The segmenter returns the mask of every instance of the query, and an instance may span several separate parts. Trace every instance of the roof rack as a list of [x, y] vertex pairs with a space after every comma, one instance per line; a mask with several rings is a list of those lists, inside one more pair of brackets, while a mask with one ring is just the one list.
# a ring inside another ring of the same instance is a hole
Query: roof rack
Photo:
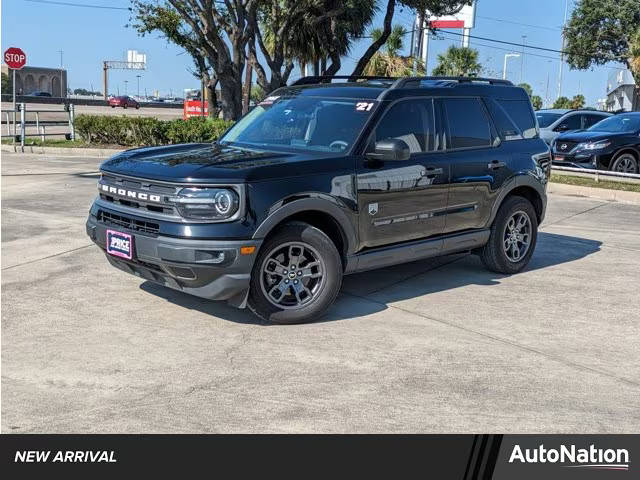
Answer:
[[292, 83], [291, 86], [296, 86], [312, 84], [325, 83], [331, 83], [335, 79], [345, 79], [350, 81], [365, 80], [388, 80], [393, 81], [397, 78], [382, 76], [361, 76], [339, 75], [335, 75], [333, 76], [306, 76], [299, 79]]
[[476, 77], [443, 76], [424, 76], [422, 77], [408, 77], [397, 79], [391, 87], [393, 89], [406, 88], [409, 84], [414, 83], [418, 84], [423, 81], [456, 81], [460, 83], [466, 83], [481, 82], [488, 83], [492, 85], [504, 85], [513, 86], [512, 82], [508, 80], [488, 78]]

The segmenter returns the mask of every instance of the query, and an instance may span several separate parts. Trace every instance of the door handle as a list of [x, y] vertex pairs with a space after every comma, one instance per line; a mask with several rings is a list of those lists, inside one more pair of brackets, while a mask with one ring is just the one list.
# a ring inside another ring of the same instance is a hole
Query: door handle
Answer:
[[430, 167], [423, 171], [423, 176], [425, 176], [428, 178], [432, 178], [438, 175], [444, 174], [443, 173], [443, 168], [438, 168]]
[[494, 160], [489, 163], [488, 164], [488, 168], [494, 170], [492, 169], [497, 169], [506, 166], [506, 163], [501, 161], [495, 160]]

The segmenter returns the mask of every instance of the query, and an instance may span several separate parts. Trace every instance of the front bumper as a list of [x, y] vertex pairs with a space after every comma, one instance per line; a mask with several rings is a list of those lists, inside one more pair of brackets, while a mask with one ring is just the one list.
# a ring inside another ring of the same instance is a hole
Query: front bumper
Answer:
[[593, 152], [579, 151], [572, 151], [568, 153], [557, 152], [553, 148], [552, 155], [552, 165], [580, 168], [599, 169], [608, 169], [612, 157], [614, 152], [613, 150], [606, 149], [595, 154]]
[[[102, 223], [95, 216], [90, 215], [86, 224], [87, 235], [104, 251], [109, 262], [118, 269], [156, 283], [200, 297], [212, 300], [225, 300], [234, 306], [244, 309], [248, 294], [250, 277], [254, 262], [262, 240], [201, 240], [148, 235]], [[106, 253], [106, 229], [114, 229], [133, 235], [133, 260], [128, 260], [110, 255]], [[240, 247], [256, 247], [252, 254], [244, 255], [240, 253]]]

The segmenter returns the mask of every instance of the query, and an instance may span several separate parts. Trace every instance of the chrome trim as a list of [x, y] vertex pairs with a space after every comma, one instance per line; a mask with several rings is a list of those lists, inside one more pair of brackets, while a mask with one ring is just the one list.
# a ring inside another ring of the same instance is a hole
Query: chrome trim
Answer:
[[[178, 215], [174, 204], [170, 202], [140, 202], [140, 203], [167, 208], [174, 208], [175, 215], [164, 213], [153, 212], [145, 208], [137, 208], [124, 206], [118, 203], [105, 201], [99, 195], [96, 199], [96, 204], [104, 208], [125, 213], [134, 216], [141, 218], [149, 218], [180, 223], [199, 224], [206, 223], [223, 223], [232, 222], [244, 218], [247, 203], [246, 196], [246, 184], [241, 183], [237, 184], [186, 183], [173, 183], [138, 177], [110, 173], [101, 171], [101, 174], [109, 177], [129, 179], [150, 184], [160, 184], [169, 186], [174, 188], [175, 196], [182, 188], [189, 187], [195, 188], [202, 187], [227, 188], [235, 191], [239, 198], [238, 209], [234, 215], [228, 218], [222, 219], [189, 219]], [[104, 183], [102, 177], [97, 181], [98, 191], [101, 192], [100, 185]], [[168, 192], [160, 194], [163, 198], [169, 196]], [[119, 199], [122, 196], [116, 195]]]

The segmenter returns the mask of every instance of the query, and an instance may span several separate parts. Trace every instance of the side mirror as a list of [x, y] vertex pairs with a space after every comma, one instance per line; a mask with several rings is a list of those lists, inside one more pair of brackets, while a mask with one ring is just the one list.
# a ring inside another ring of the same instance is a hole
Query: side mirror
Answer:
[[387, 139], [376, 142], [374, 152], [365, 154], [366, 157], [371, 159], [385, 161], [403, 161], [409, 159], [411, 151], [409, 147], [405, 141], [398, 139]]

